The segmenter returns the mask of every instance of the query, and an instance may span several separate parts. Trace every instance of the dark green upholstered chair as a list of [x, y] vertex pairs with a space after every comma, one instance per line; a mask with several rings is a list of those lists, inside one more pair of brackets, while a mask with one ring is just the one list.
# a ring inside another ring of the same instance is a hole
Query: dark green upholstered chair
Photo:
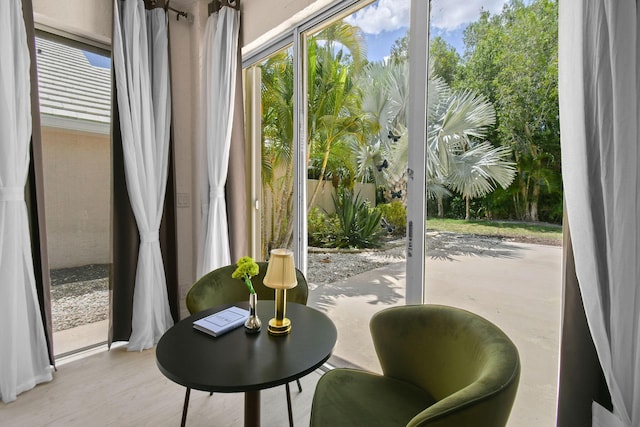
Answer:
[[[236, 264], [221, 267], [206, 274], [193, 284], [186, 296], [186, 304], [191, 315], [218, 305], [248, 301], [249, 293], [243, 281], [232, 278], [232, 274], [236, 268]], [[259, 269], [259, 274], [251, 278], [253, 286], [258, 296], [258, 300], [275, 300], [275, 290], [267, 287], [262, 283], [267, 270], [268, 262], [257, 262]], [[308, 284], [302, 272], [296, 269], [297, 286], [287, 290], [286, 297], [287, 301], [306, 305], [308, 298]], [[293, 426], [293, 420], [289, 385], [286, 383], [286, 393], [289, 421], [290, 425]], [[185, 425], [190, 389], [187, 389], [183, 408], [182, 425]], [[261, 319], [265, 330], [261, 333], [266, 333], [266, 324], [269, 319]], [[302, 390], [300, 382], [296, 380], [300, 393]]]
[[371, 333], [383, 375], [352, 369], [335, 369], [324, 374], [318, 382], [312, 404], [311, 427], [362, 426], [501, 427], [506, 425], [516, 394], [520, 373], [519, 354], [513, 342], [496, 326], [482, 317], [458, 308], [434, 305], [415, 305], [389, 308], [375, 314], [370, 323]]
[[[236, 268], [236, 263], [209, 272], [192, 285], [186, 296], [186, 305], [191, 314], [219, 305], [249, 300], [249, 294], [246, 286], [240, 279], [234, 279], [230, 276]], [[257, 262], [259, 269], [259, 275], [253, 276], [251, 280], [259, 300], [275, 300], [275, 291], [262, 283], [268, 266], [268, 262]], [[300, 270], [295, 269], [298, 283], [296, 287], [288, 290], [286, 294], [286, 300], [306, 305], [308, 298], [308, 287], [306, 279]]]

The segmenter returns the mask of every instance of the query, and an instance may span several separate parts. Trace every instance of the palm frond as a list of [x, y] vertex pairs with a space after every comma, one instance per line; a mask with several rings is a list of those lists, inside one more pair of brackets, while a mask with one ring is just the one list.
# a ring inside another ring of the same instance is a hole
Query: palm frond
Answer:
[[450, 159], [452, 166], [447, 177], [449, 187], [465, 197], [474, 198], [482, 197], [495, 189], [496, 185], [506, 188], [513, 182], [516, 173], [515, 164], [507, 159], [511, 153], [509, 148], [504, 146], [494, 147], [488, 142], [483, 142], [463, 153], [453, 155]]
[[449, 105], [442, 121], [441, 128], [442, 135], [464, 135], [468, 137], [484, 138], [490, 126], [495, 125], [495, 110], [492, 104], [483, 95], [477, 95], [468, 89], [462, 92], [457, 92], [452, 95], [449, 101]]

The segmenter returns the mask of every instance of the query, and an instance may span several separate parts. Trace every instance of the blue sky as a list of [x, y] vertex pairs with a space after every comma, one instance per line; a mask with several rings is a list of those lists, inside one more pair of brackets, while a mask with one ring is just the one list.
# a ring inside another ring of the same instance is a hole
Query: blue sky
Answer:
[[[350, 23], [358, 26], [363, 30], [367, 42], [368, 58], [373, 61], [383, 59], [388, 56], [395, 40], [405, 35], [409, 25], [410, 9], [410, 0], [380, 0], [362, 9], [346, 19]], [[480, 12], [483, 8], [493, 13], [499, 12], [506, 0], [432, 0], [431, 21], [431, 37], [440, 36], [452, 45], [462, 54], [464, 46], [462, 42], [462, 33], [468, 24], [477, 20]]]
[[110, 57], [93, 53], [94, 52], [82, 51], [90, 64], [96, 67], [105, 68], [109, 69], [111, 65], [111, 61]]

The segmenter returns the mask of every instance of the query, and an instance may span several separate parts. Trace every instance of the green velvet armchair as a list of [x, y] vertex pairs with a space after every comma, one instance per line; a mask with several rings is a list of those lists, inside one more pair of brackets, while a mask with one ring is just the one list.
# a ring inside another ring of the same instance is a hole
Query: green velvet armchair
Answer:
[[458, 308], [434, 305], [415, 305], [389, 308], [375, 314], [370, 323], [372, 337], [383, 375], [352, 369], [335, 369], [324, 374], [318, 382], [312, 403], [311, 427], [361, 426], [498, 427], [506, 425], [515, 397], [520, 377], [520, 364], [518, 352], [512, 341], [496, 326], [482, 317]]
[[[236, 264], [221, 267], [206, 274], [193, 284], [186, 296], [186, 306], [191, 314], [199, 312], [221, 304], [228, 304], [236, 302], [248, 301], [249, 295], [246, 285], [241, 280], [232, 278], [232, 274], [236, 268]], [[275, 300], [275, 290], [267, 287], [262, 283], [267, 270], [268, 262], [257, 262], [259, 269], [259, 273], [250, 279], [258, 297], [258, 301]], [[287, 290], [286, 297], [287, 301], [306, 305], [308, 298], [308, 284], [302, 272], [296, 269], [297, 286]], [[290, 427], [293, 425], [292, 409], [289, 384], [286, 384], [286, 394]], [[182, 420], [183, 426], [186, 419], [190, 390], [187, 389], [185, 397]], [[303, 391], [300, 382], [296, 380], [299, 392]], [[262, 319], [263, 323], [268, 322], [269, 319]], [[263, 333], [267, 333], [265, 327]]]
[[[247, 288], [241, 280], [230, 277], [237, 266], [233, 264], [209, 272], [192, 285], [186, 296], [186, 305], [191, 314], [219, 305], [249, 300]], [[275, 300], [274, 290], [265, 286], [263, 280], [268, 266], [268, 262], [257, 262], [259, 269], [259, 273], [251, 279], [259, 300]], [[308, 287], [306, 279], [300, 270], [296, 270], [297, 286], [286, 291], [287, 301], [294, 302], [306, 305], [308, 297]]]

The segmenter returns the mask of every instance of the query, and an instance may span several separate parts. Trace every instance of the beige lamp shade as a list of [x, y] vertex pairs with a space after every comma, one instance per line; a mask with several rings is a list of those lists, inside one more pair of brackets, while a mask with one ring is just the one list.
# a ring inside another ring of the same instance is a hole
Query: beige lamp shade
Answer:
[[297, 282], [293, 256], [293, 251], [286, 249], [273, 249], [270, 254], [271, 254], [265, 276], [263, 282], [266, 286], [275, 289], [290, 289], [297, 286]]

